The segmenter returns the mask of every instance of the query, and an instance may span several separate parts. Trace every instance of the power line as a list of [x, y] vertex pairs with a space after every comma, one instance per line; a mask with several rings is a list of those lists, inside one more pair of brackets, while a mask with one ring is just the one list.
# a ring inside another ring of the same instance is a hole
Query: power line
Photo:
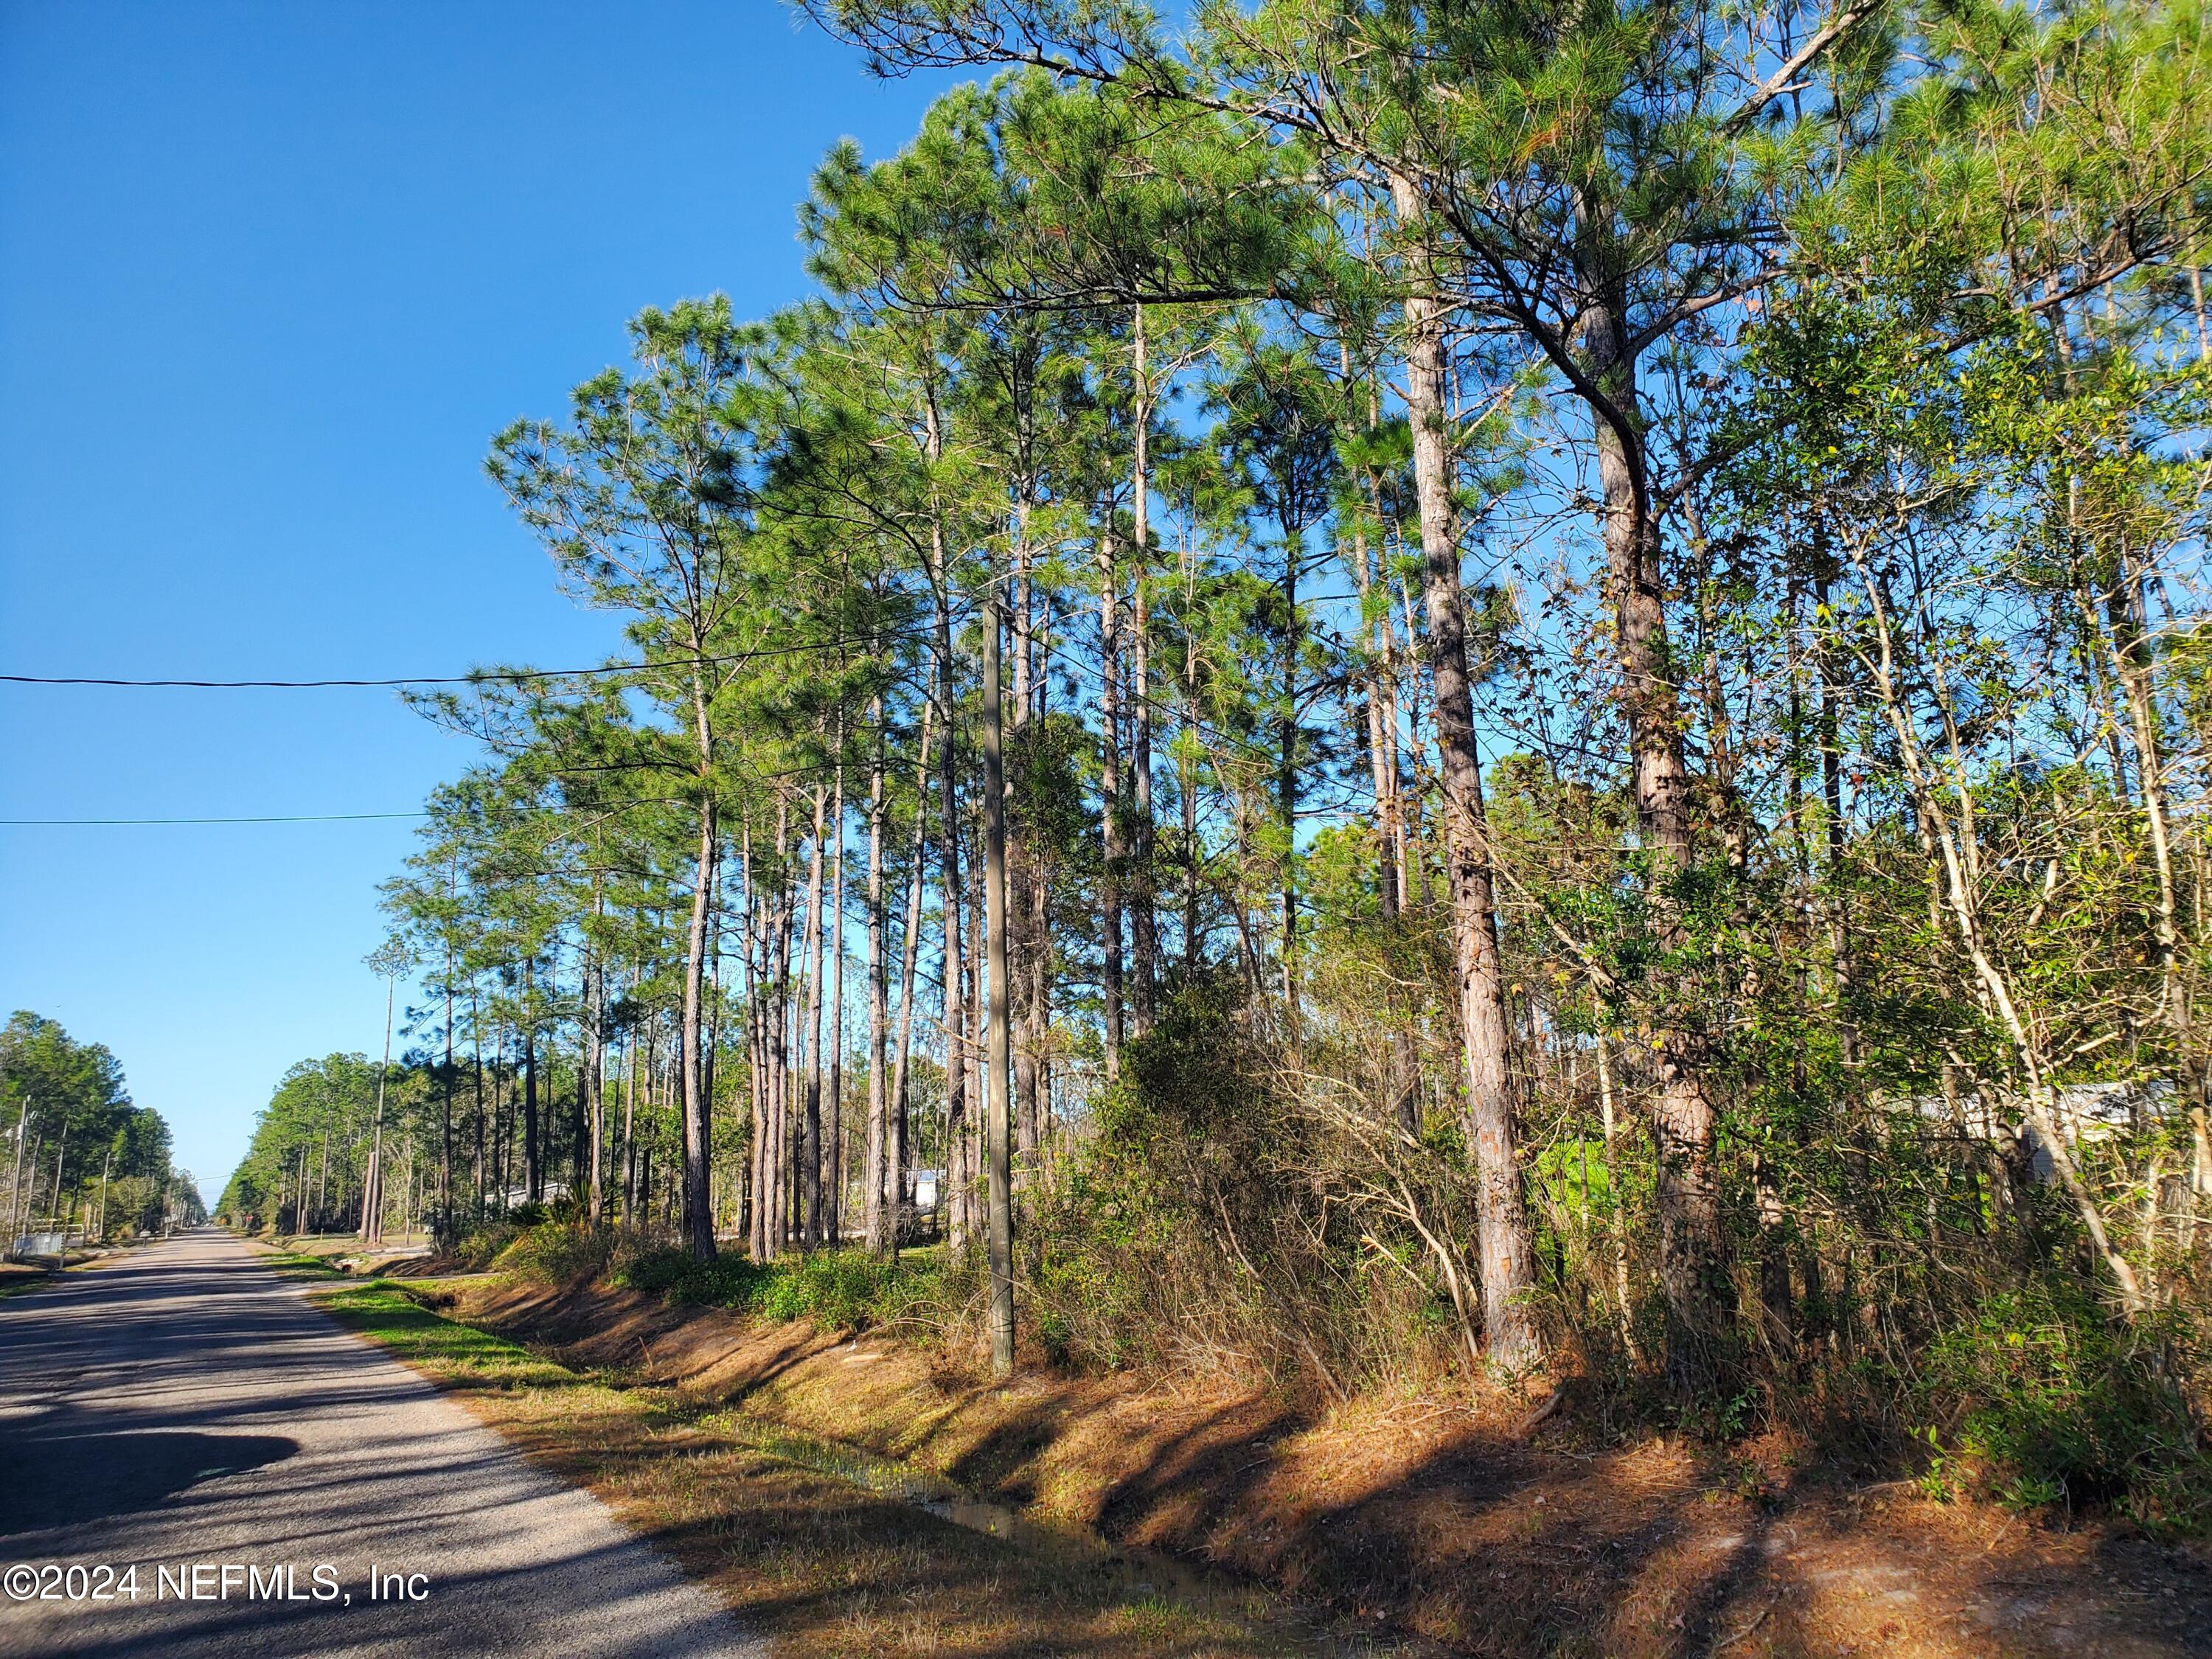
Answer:
[[693, 658], [677, 658], [659, 662], [623, 662], [562, 670], [481, 670], [461, 675], [281, 679], [141, 678], [88, 676], [42, 676], [0, 672], [0, 684], [60, 687], [94, 687], [130, 689], [293, 690], [328, 689], [399, 689], [416, 686], [466, 685], [580, 678], [685, 667], [695, 662], [702, 666], [714, 666], [874, 645], [927, 636], [908, 629], [887, 629], [873, 633]]
[[0, 818], [0, 827], [64, 827], [255, 824], [407, 819], [425, 817], [424, 810], [409, 811], [269, 816], [146, 817]]
[[[264, 824], [417, 819], [432, 816], [428, 808], [400, 811], [281, 815], [141, 817], [64, 817], [0, 818], [0, 827], [93, 827]], [[687, 797], [658, 797], [598, 804], [592, 807], [565, 806], [553, 810], [556, 814], [605, 808], [615, 810], [659, 805], [686, 804]]]
[[295, 690], [299, 689], [391, 689], [420, 685], [463, 684], [496, 681], [521, 681], [626, 672], [636, 665], [580, 670], [490, 672], [450, 677], [422, 676], [386, 678], [331, 678], [295, 680], [139, 679], [101, 677], [0, 674], [0, 683], [63, 687], [102, 687], [131, 689]]

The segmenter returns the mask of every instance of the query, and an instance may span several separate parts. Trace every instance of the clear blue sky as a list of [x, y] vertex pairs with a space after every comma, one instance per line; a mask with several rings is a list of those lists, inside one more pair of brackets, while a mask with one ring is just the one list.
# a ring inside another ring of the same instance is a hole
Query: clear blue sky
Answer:
[[[568, 386], [622, 356], [623, 319], [644, 305], [720, 289], [758, 314], [806, 291], [793, 211], [823, 150], [845, 135], [879, 155], [914, 131], [932, 86], [881, 82], [777, 2], [422, 4], [0, 0], [0, 672], [233, 678], [447, 674], [488, 660], [578, 663], [612, 648], [611, 620], [573, 609], [479, 469], [489, 435], [518, 415], [559, 413]], [[275, 1079], [295, 1059], [380, 1043], [381, 988], [359, 961], [381, 937], [374, 889], [410, 847], [408, 821], [250, 826], [0, 829], [0, 1010], [33, 1008], [115, 1051], [139, 1103], [161, 1109], [212, 1203]], [[0, 818], [403, 812], [471, 756], [384, 693], [0, 689]]]

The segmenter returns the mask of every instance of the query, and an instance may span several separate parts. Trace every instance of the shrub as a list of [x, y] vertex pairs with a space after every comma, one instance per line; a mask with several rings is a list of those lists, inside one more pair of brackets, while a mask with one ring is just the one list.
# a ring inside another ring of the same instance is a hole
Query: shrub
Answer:
[[1069, 1149], [1036, 1201], [1029, 1231], [1027, 1317], [1054, 1358], [1090, 1370], [1162, 1368], [1241, 1376], [1329, 1399], [1384, 1379], [1417, 1379], [1455, 1361], [1460, 1338], [1425, 1238], [1373, 1194], [1418, 1203], [1435, 1231], [1469, 1212], [1461, 1156], [1449, 1130], [1419, 1158], [1378, 1164], [1365, 1141], [1343, 1133], [1341, 1099], [1310, 1085], [1310, 1068], [1327, 1068], [1323, 1031], [1310, 1030], [1303, 1063], [1287, 1055], [1235, 977], [1189, 975], [1172, 983], [1153, 1030], [1124, 1045], [1120, 1076], [1097, 1101], [1092, 1133]]
[[2131, 1332], [2115, 1325], [2085, 1285], [2044, 1280], [1989, 1298], [1975, 1320], [1942, 1334], [1929, 1347], [1920, 1390], [1934, 1461], [1925, 1484], [1936, 1492], [1970, 1491], [2021, 1508], [2111, 1509], [2159, 1533], [2201, 1530], [2212, 1523], [2212, 1467], [2185, 1402], [2172, 1380], [2172, 1361], [2191, 1349], [2195, 1332], [2172, 1315]]
[[548, 1221], [521, 1231], [498, 1257], [497, 1265], [545, 1285], [565, 1285], [597, 1279], [606, 1273], [614, 1257], [615, 1235], [611, 1229], [558, 1220]]
[[515, 1241], [520, 1230], [510, 1221], [495, 1221], [464, 1236], [454, 1247], [452, 1255], [456, 1262], [467, 1270], [481, 1270], [491, 1267], [500, 1255]]
[[751, 1304], [763, 1316], [781, 1321], [809, 1316], [827, 1328], [855, 1328], [901, 1322], [927, 1304], [937, 1275], [927, 1264], [911, 1256], [889, 1262], [857, 1251], [840, 1250], [801, 1257], [769, 1271]]
[[826, 1328], [847, 1330], [909, 1322], [931, 1304], [939, 1275], [934, 1264], [910, 1255], [890, 1263], [850, 1249], [814, 1253], [763, 1266], [731, 1255], [702, 1263], [678, 1249], [648, 1249], [618, 1263], [611, 1278], [619, 1286], [659, 1297], [671, 1304], [732, 1308], [779, 1322], [810, 1317]]

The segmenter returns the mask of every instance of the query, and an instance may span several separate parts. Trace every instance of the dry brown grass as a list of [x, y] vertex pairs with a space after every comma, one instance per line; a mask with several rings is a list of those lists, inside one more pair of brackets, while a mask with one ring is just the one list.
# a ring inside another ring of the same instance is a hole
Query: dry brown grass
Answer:
[[1230, 1659], [1282, 1653], [1301, 1645], [1255, 1595], [1250, 1615], [1194, 1604], [1102, 1561], [1021, 1547], [941, 1519], [900, 1498], [811, 1469], [737, 1419], [706, 1411], [672, 1389], [631, 1376], [574, 1370], [427, 1314], [391, 1289], [343, 1286], [327, 1298], [340, 1317], [419, 1368], [542, 1463], [596, 1492], [641, 1534], [726, 1596], [746, 1626], [772, 1634], [780, 1656], [939, 1655], [969, 1659], [1032, 1655], [1120, 1659], [1167, 1654]]
[[[1855, 1486], [1784, 1444], [1719, 1449], [1659, 1437], [1610, 1446], [1583, 1438], [1565, 1412], [1530, 1445], [1514, 1433], [1517, 1402], [1501, 1400], [1486, 1413], [1434, 1398], [1366, 1398], [1316, 1416], [1245, 1387], [1028, 1373], [996, 1388], [954, 1357], [880, 1337], [851, 1340], [594, 1288], [558, 1291], [483, 1279], [453, 1288], [459, 1312], [590, 1365], [622, 1367], [702, 1407], [920, 1466], [1042, 1517], [1092, 1528], [1117, 1541], [1201, 1559], [1358, 1626], [1468, 1653], [1615, 1656], [1897, 1654], [1940, 1659], [1970, 1654], [2171, 1656], [2212, 1653], [2212, 1564], [2101, 1528], [2056, 1532], [1981, 1506], [1928, 1503], [1909, 1487]], [[1131, 1650], [1182, 1652], [1172, 1642]]]

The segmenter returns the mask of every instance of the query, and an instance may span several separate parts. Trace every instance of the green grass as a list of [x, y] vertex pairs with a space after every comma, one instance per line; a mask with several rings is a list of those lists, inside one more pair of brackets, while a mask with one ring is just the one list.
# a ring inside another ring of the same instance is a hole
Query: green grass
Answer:
[[664, 1249], [635, 1258], [617, 1268], [611, 1281], [622, 1287], [661, 1297], [672, 1304], [715, 1306], [746, 1311], [778, 1322], [809, 1318], [828, 1329], [853, 1330], [927, 1322], [938, 1304], [943, 1269], [937, 1260], [909, 1255], [890, 1263], [854, 1249], [817, 1252], [760, 1265], [731, 1254], [702, 1263], [679, 1250]]
[[407, 1362], [426, 1367], [442, 1380], [465, 1385], [549, 1387], [578, 1382], [580, 1374], [482, 1329], [446, 1319], [424, 1307], [392, 1280], [374, 1279], [335, 1289], [315, 1298], [316, 1302], [342, 1324], [372, 1338]]
[[52, 1270], [40, 1270], [35, 1272], [9, 1274], [0, 1278], [0, 1300], [32, 1291], [61, 1281], [63, 1274]]
[[262, 1263], [283, 1278], [319, 1281], [344, 1279], [345, 1275], [323, 1258], [297, 1251], [278, 1251], [262, 1258]]
[[504, 1221], [464, 1239], [452, 1258], [463, 1267], [487, 1268], [554, 1287], [600, 1281], [659, 1297], [670, 1304], [730, 1309], [781, 1323], [808, 1318], [829, 1331], [933, 1327], [939, 1323], [945, 1290], [942, 1249], [908, 1252], [887, 1262], [856, 1249], [813, 1251], [762, 1265], [730, 1252], [702, 1263], [678, 1248], [639, 1249], [637, 1241], [610, 1228], [562, 1218], [523, 1225]]

